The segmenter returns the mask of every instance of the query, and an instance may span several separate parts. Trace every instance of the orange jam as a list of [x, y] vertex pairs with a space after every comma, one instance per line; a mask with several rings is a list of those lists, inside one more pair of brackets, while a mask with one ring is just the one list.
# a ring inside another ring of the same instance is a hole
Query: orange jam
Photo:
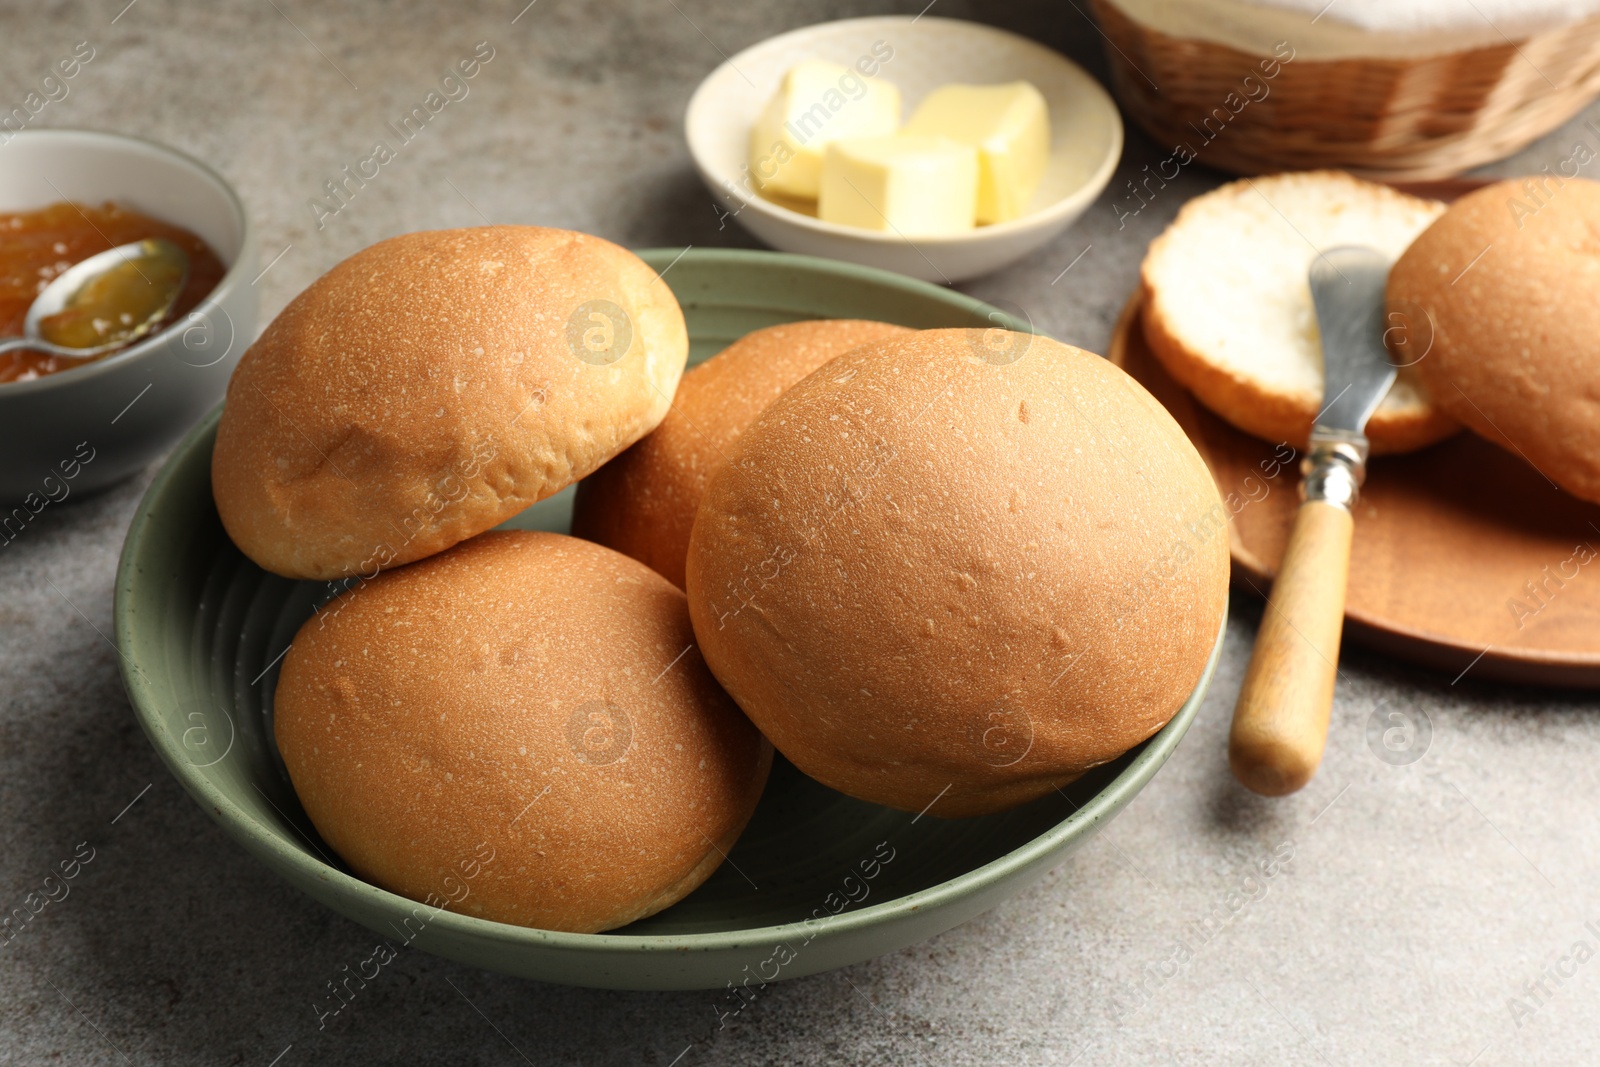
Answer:
[[[0, 213], [0, 338], [23, 335], [25, 317], [33, 301], [52, 280], [80, 261], [117, 246], [153, 237], [166, 238], [181, 247], [190, 257], [187, 282], [162, 327], [192, 311], [217, 285], [227, 270], [218, 257], [199, 237], [183, 229], [109, 202], [100, 206], [79, 205], [61, 202], [39, 210], [19, 213]], [[0, 383], [29, 380], [92, 361], [105, 355], [85, 360], [56, 357], [34, 351], [20, 350], [0, 354]]]

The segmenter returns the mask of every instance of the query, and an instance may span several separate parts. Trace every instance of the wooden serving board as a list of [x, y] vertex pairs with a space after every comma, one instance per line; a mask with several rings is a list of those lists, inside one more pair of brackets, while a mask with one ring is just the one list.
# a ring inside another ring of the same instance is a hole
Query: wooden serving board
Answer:
[[[1524, 461], [1465, 430], [1455, 437], [1413, 454], [1374, 458], [1356, 510], [1345, 639], [1458, 676], [1561, 686], [1600, 687], [1600, 509], [1557, 489]], [[1113, 335], [1108, 358], [1143, 384], [1172, 413], [1209, 465], [1232, 515], [1230, 533], [1234, 583], [1238, 589], [1264, 598], [1281, 558], [1298, 499], [1299, 456], [1243, 433], [1207, 409], [1168, 375], [1146, 343], [1140, 320], [1141, 300], [1136, 294], [1124, 310]]]

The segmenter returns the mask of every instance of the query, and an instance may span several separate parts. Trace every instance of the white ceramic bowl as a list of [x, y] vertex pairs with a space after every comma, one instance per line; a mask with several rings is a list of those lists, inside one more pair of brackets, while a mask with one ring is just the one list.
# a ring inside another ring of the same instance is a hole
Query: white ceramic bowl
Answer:
[[[781, 250], [846, 260], [934, 281], [953, 282], [991, 272], [1026, 255], [1057, 236], [1091, 204], [1108, 183], [1122, 152], [1123, 127], [1113, 99], [1087, 72], [1059, 54], [1031, 40], [981, 24], [943, 18], [895, 16], [852, 19], [814, 25], [768, 39], [731, 57], [702, 82], [689, 103], [685, 123], [688, 147], [702, 178], [728, 213], [759, 239]], [[909, 239], [833, 224], [755, 195], [747, 171], [750, 128], [792, 64], [814, 57], [854, 68], [860, 58], [873, 56], [874, 45], [893, 50], [875, 74], [900, 86], [904, 119], [933, 88], [952, 82], [983, 84], [1027, 79], [1040, 89], [1050, 109], [1052, 150], [1049, 166], [1028, 213], [1018, 219], [947, 237]]]
[[129, 136], [91, 131], [51, 129], [20, 131], [0, 146], [0, 211], [36, 209], [61, 200], [97, 204], [112, 200], [196, 233], [216, 252], [228, 269], [218, 286], [190, 313], [158, 333], [102, 359], [28, 381], [0, 384], [0, 549], [22, 533], [34, 515], [53, 502], [102, 489], [133, 474], [170, 449], [223, 396], [234, 365], [254, 337], [258, 298], [251, 283], [256, 267], [256, 242], [242, 202], [226, 180], [198, 160], [165, 146]]

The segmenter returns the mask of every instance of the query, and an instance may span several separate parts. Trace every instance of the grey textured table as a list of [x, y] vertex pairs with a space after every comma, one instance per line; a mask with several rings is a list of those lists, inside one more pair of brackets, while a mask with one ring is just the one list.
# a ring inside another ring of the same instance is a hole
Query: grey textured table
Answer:
[[[1225, 732], [1260, 607], [1236, 602], [1225, 653], [1205, 709], [1175, 758], [1121, 818], [1040, 884], [993, 913], [921, 946], [842, 971], [775, 986], [711, 1040], [714, 995], [594, 992], [517, 981], [407, 952], [321, 1031], [313, 1007], [328, 980], [369, 953], [373, 935], [286, 887], [229, 840], [166, 774], [130, 714], [109, 640], [113, 575], [122, 535], [152, 471], [100, 497], [50, 508], [0, 555], [0, 908], [16, 907], [82, 841], [94, 850], [65, 900], [50, 904], [0, 956], [0, 1062], [96, 1064], [548, 1064], [847, 1063], [1564, 1064], [1600, 1061], [1599, 928], [1600, 830], [1600, 729], [1592, 697], [1444, 678], [1352, 648], [1346, 653], [1325, 766], [1304, 793], [1268, 802], [1238, 788], [1225, 765]], [[290, 0], [188, 6], [157, 0], [30, 4], [0, 6], [0, 111], [21, 100], [52, 63], [87, 39], [96, 56], [35, 124], [113, 129], [170, 142], [212, 162], [240, 188], [261, 231], [264, 263], [283, 253], [259, 283], [264, 321], [337, 260], [394, 232], [505, 221], [578, 228], [631, 246], [752, 244], [732, 223], [723, 229], [685, 154], [679, 119], [695, 83], [727, 54], [780, 30], [851, 14], [918, 10], [912, 5], [646, 0], [628, 4], [511, 0], [497, 5], [370, 3], [339, 8]], [[1102, 351], [1145, 246], [1187, 198], [1220, 178], [1196, 165], [1118, 228], [1124, 180], [1161, 154], [1132, 130], [1120, 175], [1082, 221], [1039, 254], [968, 288], [1024, 306], [1040, 326], [1067, 341]], [[471, 87], [319, 231], [306, 202], [479, 41], [496, 52]], [[1103, 75], [1099, 36], [1071, 2], [987, 4], [942, 0], [932, 14], [989, 20], [1037, 37]], [[1417, 762], [1393, 767], [1368, 750], [1368, 719], [1397, 709], [1432, 724], [1431, 744]], [[1597, 137], [1576, 122], [1496, 170], [1529, 173]]]

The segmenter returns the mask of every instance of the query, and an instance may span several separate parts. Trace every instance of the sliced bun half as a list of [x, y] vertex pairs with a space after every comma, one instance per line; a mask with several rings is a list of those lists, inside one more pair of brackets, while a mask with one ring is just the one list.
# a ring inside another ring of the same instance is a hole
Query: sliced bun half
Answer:
[[1490, 185], [1459, 200], [1413, 244], [1391, 271], [1388, 289], [1391, 316], [1407, 318], [1430, 347], [1416, 367], [1419, 377], [1446, 410], [1474, 431], [1518, 455], [1574, 495], [1600, 504], [1600, 302], [1600, 182], [1540, 176]]
[[[1169, 372], [1204, 404], [1241, 430], [1270, 442], [1305, 447], [1314, 418], [1324, 405], [1322, 353], [1308, 282], [1308, 269], [1320, 250], [1340, 245], [1369, 245], [1394, 260], [1444, 209], [1444, 205], [1338, 172], [1320, 171], [1239, 180], [1189, 201], [1150, 248], [1142, 266], [1143, 324], [1151, 348]], [[1445, 438], [1460, 428], [1407, 366], [1366, 426], [1374, 454], [1411, 451]]]

